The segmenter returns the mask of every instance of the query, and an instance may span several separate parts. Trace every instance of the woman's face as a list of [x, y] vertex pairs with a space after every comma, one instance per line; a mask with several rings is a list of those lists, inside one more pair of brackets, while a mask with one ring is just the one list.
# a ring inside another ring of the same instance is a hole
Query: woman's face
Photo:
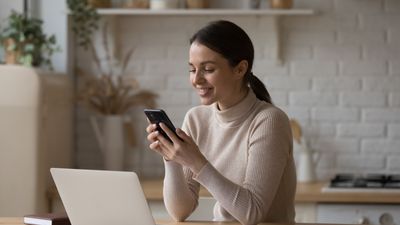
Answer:
[[242, 89], [243, 68], [239, 66], [231, 67], [227, 59], [218, 53], [201, 44], [195, 42], [190, 46], [189, 57], [190, 77], [190, 81], [200, 97], [201, 104], [208, 105], [217, 102], [220, 109], [222, 110], [234, 105], [241, 100], [243, 94]]

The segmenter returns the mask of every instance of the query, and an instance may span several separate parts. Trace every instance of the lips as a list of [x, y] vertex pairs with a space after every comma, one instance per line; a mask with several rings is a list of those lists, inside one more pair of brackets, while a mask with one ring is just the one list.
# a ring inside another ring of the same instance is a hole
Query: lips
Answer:
[[212, 88], [197, 88], [197, 93], [198, 91], [199, 96], [203, 97], [207, 95], [211, 92]]

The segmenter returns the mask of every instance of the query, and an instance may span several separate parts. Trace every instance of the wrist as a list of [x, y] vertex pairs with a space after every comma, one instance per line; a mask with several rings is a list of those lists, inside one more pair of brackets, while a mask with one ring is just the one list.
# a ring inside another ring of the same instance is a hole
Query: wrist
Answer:
[[192, 170], [193, 173], [198, 174], [201, 170], [207, 163], [208, 162], [206, 158], [204, 157], [200, 158], [202, 159], [196, 161], [193, 166], [191, 170]]

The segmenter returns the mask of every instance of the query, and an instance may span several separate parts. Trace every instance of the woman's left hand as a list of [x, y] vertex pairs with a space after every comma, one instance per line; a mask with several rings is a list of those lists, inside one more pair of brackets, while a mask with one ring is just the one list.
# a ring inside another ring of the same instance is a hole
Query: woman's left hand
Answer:
[[151, 148], [160, 148], [161, 150], [160, 152], [164, 157], [167, 160], [173, 161], [191, 169], [193, 173], [197, 174], [201, 169], [207, 162], [206, 158], [204, 156], [200, 151], [198, 147], [191, 137], [187, 135], [184, 131], [178, 128], [176, 131], [177, 135], [183, 140], [180, 140], [164, 123], [160, 123], [161, 128], [162, 128], [172, 141], [172, 143], [159, 133], [157, 136], [158, 142], [153, 142]]

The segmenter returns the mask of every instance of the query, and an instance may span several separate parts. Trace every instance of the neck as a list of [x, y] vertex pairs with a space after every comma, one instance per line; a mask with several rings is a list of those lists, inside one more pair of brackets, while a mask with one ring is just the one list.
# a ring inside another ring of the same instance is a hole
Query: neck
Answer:
[[225, 103], [219, 102], [217, 103], [219, 111], [220, 110], [224, 110], [229, 108], [239, 103], [240, 102], [247, 96], [249, 89], [248, 87], [244, 88], [241, 88], [239, 94], [238, 94], [230, 99], [229, 103]]

